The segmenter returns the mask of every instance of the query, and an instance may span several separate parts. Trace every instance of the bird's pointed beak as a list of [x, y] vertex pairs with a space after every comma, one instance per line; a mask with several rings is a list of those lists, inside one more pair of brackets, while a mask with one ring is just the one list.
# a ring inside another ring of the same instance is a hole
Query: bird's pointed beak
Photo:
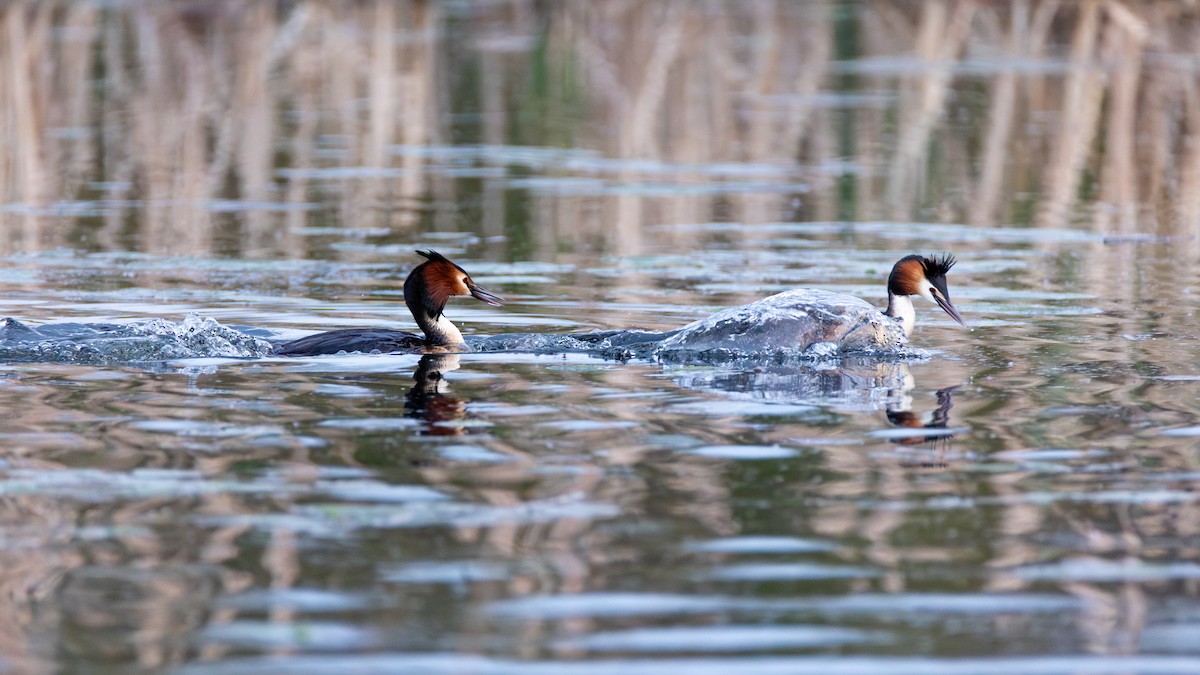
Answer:
[[933, 293], [933, 298], [938, 305], [953, 319], [962, 326], [966, 327], [966, 324], [949, 300], [941, 293]]
[[503, 298], [492, 293], [472, 283], [466, 284], [471, 296], [491, 306], [501, 306], [505, 302]]

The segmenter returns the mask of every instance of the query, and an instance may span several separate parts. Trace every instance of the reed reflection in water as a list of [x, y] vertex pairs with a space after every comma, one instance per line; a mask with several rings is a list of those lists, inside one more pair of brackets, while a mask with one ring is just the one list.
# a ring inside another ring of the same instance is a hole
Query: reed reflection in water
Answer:
[[1102, 232], [1191, 233], [1200, 214], [1200, 169], [1196, 77], [1191, 61], [1199, 15], [1186, 3], [931, 2], [813, 3], [513, 3], [460, 6], [433, 2], [121, 4], [16, 2], [0, 7], [3, 127], [0, 175], [4, 251], [62, 246], [250, 256], [336, 256], [305, 228], [327, 227], [406, 232], [468, 229], [484, 236], [508, 236], [508, 254], [542, 259], [582, 246], [633, 254], [649, 243], [693, 245], [692, 234], [653, 226], [727, 220], [747, 225], [729, 236], [755, 238], [754, 224], [781, 220], [930, 220], [1056, 226], [1077, 219]]

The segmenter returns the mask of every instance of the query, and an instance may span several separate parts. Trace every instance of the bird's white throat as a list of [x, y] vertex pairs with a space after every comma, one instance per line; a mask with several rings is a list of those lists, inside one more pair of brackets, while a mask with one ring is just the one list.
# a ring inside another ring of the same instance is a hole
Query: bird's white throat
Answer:
[[886, 314], [900, 320], [906, 337], [910, 336], [914, 327], [915, 321], [915, 309], [909, 297], [902, 295], [889, 294], [889, 303]]

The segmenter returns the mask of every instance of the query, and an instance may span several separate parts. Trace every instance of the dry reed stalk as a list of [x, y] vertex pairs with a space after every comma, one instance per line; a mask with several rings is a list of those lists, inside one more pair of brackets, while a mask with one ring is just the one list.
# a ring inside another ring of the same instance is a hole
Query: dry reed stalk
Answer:
[[[16, 144], [17, 133], [14, 123], [17, 117], [16, 110], [16, 95], [13, 88], [15, 77], [9, 76], [0, 77], [0, 109], [5, 113], [0, 116], [0, 143], [11, 151], [0, 156], [0, 193], [6, 198], [3, 202], [7, 204], [20, 199], [19, 177], [20, 169], [16, 164], [20, 157], [16, 152], [18, 148]], [[12, 53], [15, 44], [8, 40], [0, 40], [0, 64], [6, 64], [8, 69], [19, 68], [19, 61], [17, 55]], [[10, 4], [0, 8], [0, 29], [6, 29], [12, 15], [17, 13], [16, 5]], [[0, 212], [0, 225], [7, 230], [16, 219], [10, 214]], [[0, 238], [0, 250], [8, 251], [9, 245]]]
[[202, 141], [206, 128], [202, 105], [211, 84], [202, 50], [193, 33], [177, 14], [159, 9], [138, 14], [134, 19], [137, 38], [136, 67], [141, 76], [135, 83], [128, 110], [132, 120], [133, 155], [144, 159], [136, 178], [144, 204], [141, 227], [143, 245], [150, 251], [189, 250], [206, 250], [211, 241], [212, 213], [198, 204], [210, 199], [208, 158]]
[[[270, 55], [281, 24], [271, 15], [269, 6], [264, 4], [250, 4], [237, 16], [238, 26], [229, 33], [238, 37], [233, 50], [235, 59], [232, 91], [233, 95], [230, 106], [235, 123], [236, 153], [235, 159], [239, 181], [237, 194], [241, 199], [257, 203], [273, 202], [275, 138], [278, 132], [276, 126], [277, 90], [273, 91], [268, 82]], [[273, 249], [280, 219], [277, 213], [259, 208], [251, 208], [245, 213], [241, 223], [240, 234], [244, 244], [243, 255], [257, 257]], [[203, 133], [203, 128], [196, 128], [196, 133]], [[214, 189], [212, 199], [220, 194]]]
[[[889, 127], [886, 120], [891, 104], [887, 107], [879, 106], [852, 111], [847, 122], [852, 125], [853, 165], [859, 170], [854, 180], [855, 192], [854, 212], [850, 215], [850, 219], [867, 220], [880, 220], [888, 217], [889, 209], [885, 206], [882, 191], [884, 181], [879, 171], [882, 166], [881, 149], [888, 145]], [[863, 52], [861, 58], [875, 60], [886, 54], [894, 54], [905, 49], [900, 43], [907, 41], [913, 31], [912, 27], [896, 9], [883, 4], [865, 5], [857, 23]], [[890, 78], [876, 73], [858, 75], [859, 90], [871, 92], [890, 92]]]
[[[485, 113], [482, 122], [483, 141], [485, 145], [500, 146], [506, 143], [510, 119], [505, 99], [505, 75], [508, 64], [496, 54], [481, 59], [481, 96]], [[484, 178], [481, 202], [481, 229], [485, 237], [502, 237], [505, 231], [505, 179]], [[556, 232], [554, 237], [537, 238], [536, 244], [537, 254], [543, 259], [553, 256], [554, 241], [561, 241], [562, 232]], [[548, 52], [557, 55], [564, 55], [562, 45], [548, 45]], [[541, 215], [539, 222], [560, 223], [552, 215], [546, 220], [546, 214]]]
[[371, 43], [367, 92], [368, 126], [361, 140], [362, 146], [359, 150], [365, 166], [376, 168], [383, 168], [387, 159], [389, 146], [396, 142], [397, 120], [397, 95], [408, 95], [408, 91], [398, 92], [398, 61], [393, 34], [398, 29], [395, 4], [383, 3], [374, 6], [370, 22], [372, 28], [370, 37]]
[[[1053, 21], [1058, 18], [1061, 4], [1058, 0], [1044, 0], [1035, 5], [1029, 25], [1027, 43], [1027, 50], [1024, 54], [1025, 58], [1036, 59], [1047, 58], [1047, 52], [1054, 35]], [[1050, 107], [1047, 91], [1047, 76], [1028, 78], [1026, 90], [1030, 110], [1042, 111]]]
[[[90, 71], [94, 48], [98, 34], [98, 10], [93, 5], [73, 4], [65, 8], [58, 43], [60, 67], [44, 75], [48, 94], [55, 102], [53, 106], [62, 117], [57, 123], [67, 131], [67, 136], [51, 146], [50, 164], [59, 168], [59, 187], [56, 192], [61, 198], [79, 195], [90, 179], [90, 172], [96, 161], [94, 149], [96, 140], [91, 118]], [[60, 245], [62, 240], [55, 236], [53, 245]], [[64, 228], [55, 228], [56, 235]]]
[[[356, 153], [364, 167], [382, 169], [390, 163], [389, 150], [403, 132], [398, 127], [398, 108], [411, 92], [400, 89], [397, 52], [399, 48], [392, 37], [399, 27], [394, 5], [389, 3], [363, 8], [363, 17], [369, 46], [365, 71], [364, 92], [366, 112], [365, 125], [356, 139], [359, 146]], [[366, 209], [359, 211], [355, 227], [380, 227], [389, 225], [390, 210], [398, 196], [392, 192], [392, 180], [381, 175], [357, 181], [357, 198]]]
[[783, 44], [787, 39], [780, 35], [782, 27], [778, 4], [754, 3], [754, 26], [752, 34], [756, 36], [758, 44], [749, 71], [749, 80], [746, 94], [751, 97], [749, 126], [746, 142], [746, 156], [754, 158], [768, 157], [778, 151], [775, 145], [776, 133], [766, 100], [770, 96], [780, 93], [780, 79]]
[[[745, 148], [743, 156], [761, 161], [796, 148], [792, 146], [785, 148], [779, 136], [780, 129], [776, 119], [780, 106], [771, 99], [782, 93], [781, 73], [786, 72], [781, 63], [788, 47], [794, 44], [787, 29], [793, 27], [784, 24], [779, 5], [775, 3], [760, 2], [753, 5], [754, 34], [758, 42], [750, 69], [747, 88]], [[771, 213], [779, 199], [773, 195], [741, 195], [736, 200], [738, 206], [736, 219], [751, 226], [772, 220]], [[783, 107], [784, 115], [791, 105]], [[794, 155], [788, 159], [793, 162], [797, 159]]]
[[641, 80], [630, 100], [630, 123], [624, 127], [626, 133], [623, 137], [622, 157], [635, 157], [661, 158], [663, 155], [655, 133], [660, 127], [668, 74], [677, 61], [683, 37], [684, 11], [677, 5], [672, 5], [663, 22], [667, 25], [654, 43]]
[[[358, 114], [359, 88], [364, 85], [362, 66], [370, 63], [368, 55], [364, 52], [360, 31], [370, 24], [363, 15], [370, 10], [369, 4], [356, 7], [349, 15], [334, 12], [334, 7], [322, 8], [322, 18], [316, 25], [325, 27], [317, 32], [314, 48], [320, 51], [323, 67], [322, 78], [324, 85], [319, 99], [325, 102], [328, 118], [325, 132], [335, 139], [344, 140], [355, 152], [345, 160], [351, 167], [360, 154], [354, 140], [362, 138], [364, 133], [360, 127]], [[341, 196], [336, 203], [338, 216], [336, 221], [364, 226], [371, 223], [368, 213], [360, 213], [360, 203], [359, 182], [347, 177], [328, 182], [336, 187], [336, 193]]]
[[[628, 106], [628, 123], [622, 125], [618, 150], [621, 157], [630, 158], [663, 159], [662, 150], [655, 133], [662, 128], [664, 99], [668, 73], [677, 61], [683, 37], [682, 17], [685, 11], [681, 4], [671, 3], [661, 10], [664, 17], [658, 27], [646, 22], [639, 27], [641, 36], [652, 30], [658, 34], [658, 39], [650, 43], [647, 59], [641, 66], [641, 77], [632, 81], [634, 90], [626, 93], [625, 99]], [[619, 255], [631, 255], [642, 252], [643, 234], [647, 218], [646, 202], [638, 195], [622, 193], [615, 196], [617, 216], [610, 244]], [[617, 181], [633, 184], [639, 181], [639, 173], [623, 166], [614, 176]], [[632, 64], [626, 61], [623, 69], [630, 73]]]
[[1079, 7], [1080, 16], [1076, 25], [1070, 53], [1071, 68], [1064, 86], [1062, 111], [1045, 178], [1044, 196], [1039, 206], [1038, 223], [1043, 226], [1056, 227], [1064, 225], [1068, 210], [1075, 200], [1080, 178], [1098, 123], [1102, 98], [1102, 78], [1094, 62], [1097, 40], [1101, 29], [1099, 0], [1086, 0]]
[[1200, 225], [1200, 92], [1195, 77], [1190, 77], [1180, 74], [1181, 88], [1184, 100], [1185, 130], [1182, 145], [1182, 155], [1180, 163], [1179, 198], [1175, 205], [1172, 231], [1184, 233], [1195, 233]]
[[1109, 22], [1105, 30], [1102, 52], [1105, 56], [1105, 63], [1114, 64], [1109, 83], [1109, 103], [1107, 107], [1104, 164], [1102, 168], [1100, 198], [1115, 207], [1117, 219], [1116, 228], [1104, 230], [1125, 233], [1134, 231], [1137, 225], [1138, 203], [1137, 173], [1134, 161], [1138, 88], [1141, 79], [1142, 57], [1149, 32], [1145, 22], [1136, 17], [1122, 4], [1113, 0], [1109, 0], [1103, 5]]
[[[42, 61], [47, 40], [44, 33], [49, 29], [45, 8], [21, 4], [11, 4], [4, 8], [3, 27], [7, 49], [7, 98], [10, 121], [5, 145], [13, 159], [8, 171], [8, 184], [14, 201], [34, 209], [46, 206], [50, 199], [49, 169], [46, 165], [46, 129], [43, 125], [46, 118], [45, 100], [40, 100], [34, 79], [36, 65]], [[31, 212], [5, 220], [20, 226], [11, 230], [19, 236], [7, 242], [8, 246], [25, 251], [36, 250], [41, 219]]]
[[[403, 143], [416, 146], [444, 144], [447, 135], [443, 128], [446, 123], [443, 111], [449, 108], [449, 100], [442, 97], [440, 79], [445, 77], [441, 54], [438, 49], [443, 21], [440, 5], [429, 0], [417, 0], [408, 6], [407, 26], [411, 27], [412, 35], [402, 51], [403, 74], [401, 79], [404, 95], [401, 99], [401, 138]], [[410, 163], [401, 167], [407, 169], [400, 177], [399, 191], [406, 227], [414, 228], [418, 225], [417, 208], [426, 193], [432, 191], [435, 197], [445, 203], [450, 203], [455, 197], [453, 181], [436, 181], [432, 183], [425, 165], [429, 161], [412, 156]], [[440, 210], [444, 229], [458, 229], [457, 220], [451, 212]]]
[[[790, 6], [783, 16], [772, 20], [774, 26], [772, 48], [780, 53], [772, 57], [777, 72], [772, 77], [773, 83], [759, 82], [751, 95], [763, 96], [776, 92], [782, 95], [783, 104], [769, 102], [758, 107], [759, 123], [748, 130], [751, 161], [782, 168], [802, 160], [801, 153], [807, 143], [809, 150], [808, 163], [817, 166], [836, 157], [835, 135], [830, 132], [814, 134], [811, 127], [816, 97], [826, 83], [833, 52], [831, 18], [833, 10], [826, 2], [806, 4], [801, 12]], [[751, 224], [779, 220], [789, 195], [746, 195], [747, 202], [754, 205], [744, 221]], [[831, 214], [836, 212], [837, 195], [827, 190], [816, 190], [817, 211]], [[814, 173], [809, 180], [830, 183], [827, 178]]]
[[[1010, 141], [1008, 163], [1004, 183], [1009, 193], [1025, 193], [1040, 192], [1050, 134], [1043, 132], [1044, 118], [1050, 114], [1047, 91], [1049, 82], [1055, 75], [1041, 73], [1019, 76], [1017, 98], [1020, 104], [1014, 111], [1014, 133]], [[1055, 35], [1053, 30], [1060, 3], [1055, 0], [1043, 0], [1032, 5], [1024, 39], [1025, 46], [1018, 56], [1023, 59], [1036, 62], [1054, 57], [1046, 55]], [[995, 214], [999, 222], [1011, 222], [1013, 218], [1012, 209], [998, 203]]]
[[1177, 108], [1185, 105], [1185, 101], [1176, 101], [1176, 96], [1181, 90], [1180, 77], [1169, 72], [1147, 73], [1140, 86], [1141, 90], [1139, 106], [1136, 154], [1139, 170], [1140, 194], [1149, 199], [1163, 199], [1172, 192], [1175, 138], [1178, 131]]
[[[997, 75], [992, 84], [986, 134], [980, 162], [981, 170], [969, 214], [970, 222], [975, 225], [992, 225], [1004, 185], [1005, 172], [1009, 164], [1009, 150], [1012, 139], [1017, 98], [1017, 73], [1008, 68]], [[1026, 47], [1026, 38], [1030, 20], [1028, 1], [1018, 0], [1011, 8], [1009, 27], [1004, 53], [1008, 58], [1017, 59]]]
[[[287, 79], [292, 82], [291, 96], [287, 99], [295, 116], [295, 127], [287, 137], [288, 159], [286, 168], [297, 170], [289, 176], [280, 178], [285, 202], [289, 204], [301, 204], [309, 202], [310, 178], [302, 172], [316, 168], [314, 156], [321, 113], [320, 91], [321, 83], [321, 65], [318, 50], [297, 48], [309, 26], [319, 25], [318, 9], [306, 5], [291, 18], [272, 48], [272, 62], [288, 73]], [[292, 258], [306, 258], [305, 241], [299, 232], [307, 223], [308, 213], [294, 208], [285, 213], [283, 230], [280, 236], [280, 251]], [[284, 54], [292, 54], [291, 58], [283, 58]], [[268, 69], [268, 73], [276, 71], [273, 67]]]
[[[829, 84], [829, 72], [834, 56], [834, 28], [832, 18], [836, 9], [827, 2], [815, 2], [806, 8], [804, 50], [796, 56], [799, 72], [791, 89], [801, 102], [789, 107], [780, 131], [777, 152], [772, 159], [773, 165], [786, 166], [796, 159], [797, 155], [807, 143], [810, 149], [806, 162], [818, 168], [840, 161], [842, 150], [839, 146], [834, 117], [828, 110], [816, 107], [814, 101]], [[817, 191], [827, 197], [816, 204], [816, 214], [821, 221], [837, 219], [840, 206], [840, 197], [836, 188], [836, 177], [826, 177], [818, 173], [811, 180], [822, 182], [830, 188]], [[779, 219], [780, 213], [771, 214], [772, 219]]]
[[950, 66], [954, 57], [961, 52], [968, 36], [975, 3], [971, 1], [957, 3], [949, 4], [943, 0], [923, 4], [919, 33], [916, 39], [917, 57], [928, 64], [928, 71], [918, 77], [916, 99], [911, 106], [900, 111], [901, 119], [895, 153], [889, 162], [887, 200], [895, 215], [908, 216], [913, 213], [924, 183], [928, 143], [935, 120], [942, 114], [950, 82]]
[[[122, 103], [128, 99], [131, 87], [127, 71], [123, 64], [120, 34], [123, 17], [116, 13], [102, 13], [100, 29], [97, 35], [102, 47], [98, 60], [104, 74], [103, 93], [93, 105], [99, 109], [94, 112], [99, 124], [96, 172], [98, 179], [109, 184], [105, 195], [115, 200], [125, 200], [131, 197], [134, 165], [129, 144], [125, 142], [127, 115]], [[119, 248], [117, 241], [131, 209], [123, 207], [106, 209], [101, 218], [102, 224], [95, 232], [96, 244], [110, 251]]]

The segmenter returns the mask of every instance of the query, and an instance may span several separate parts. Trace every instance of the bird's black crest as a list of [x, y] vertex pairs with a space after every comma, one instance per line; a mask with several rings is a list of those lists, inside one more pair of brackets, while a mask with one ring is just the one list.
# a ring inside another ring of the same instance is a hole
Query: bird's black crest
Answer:
[[940, 256], [934, 255], [921, 258], [926, 277], [931, 280], [938, 277], [944, 277], [957, 262], [953, 255], [948, 253], [945, 253]]
[[430, 262], [445, 262], [453, 264], [451, 261], [441, 254], [431, 249], [426, 251], [416, 250], [415, 252]]
[[431, 249], [426, 251], [416, 250], [415, 252], [419, 255], [425, 258], [429, 262], [446, 262], [465, 274], [467, 274], [463, 268], [436, 251]]

